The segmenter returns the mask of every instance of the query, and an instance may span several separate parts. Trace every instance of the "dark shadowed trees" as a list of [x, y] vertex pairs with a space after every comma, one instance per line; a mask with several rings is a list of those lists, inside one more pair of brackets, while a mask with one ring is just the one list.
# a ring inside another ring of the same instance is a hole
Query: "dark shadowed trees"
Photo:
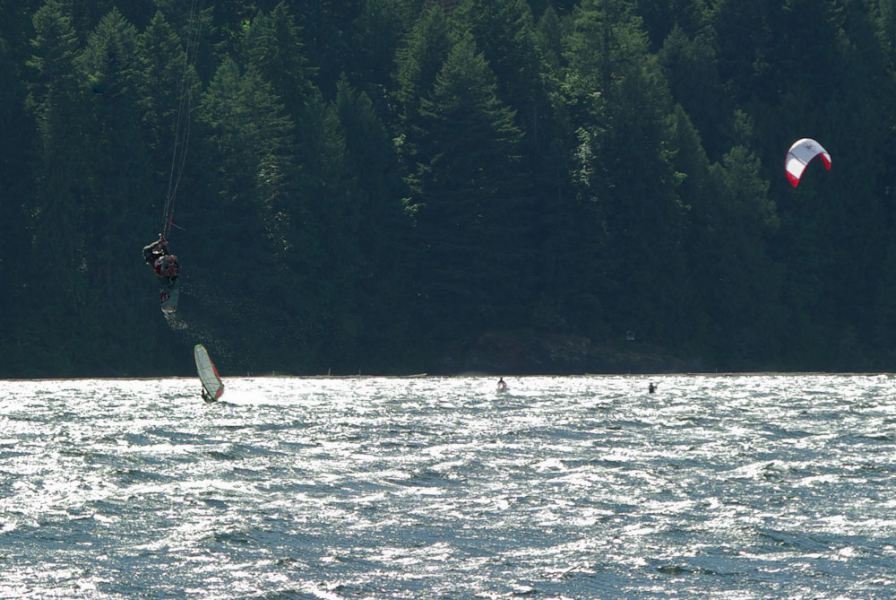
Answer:
[[[896, 202], [893, 96], [896, 70], [894, 1], [518, 0], [191, 1], [157, 0], [0, 0], [0, 146], [0, 276], [6, 283], [0, 320], [6, 373], [24, 375], [152, 373], [189, 370], [189, 344], [210, 342], [235, 370], [296, 372], [486, 368], [491, 362], [469, 349], [485, 340], [568, 340], [617, 356], [674, 356], [697, 368], [889, 368], [893, 358]], [[158, 314], [157, 281], [140, 260], [140, 248], [161, 229], [173, 181], [178, 182], [171, 239], [183, 266], [180, 324], [171, 328]], [[813, 164], [796, 190], [782, 176], [782, 155], [800, 136], [818, 138], [835, 157], [830, 173]], [[601, 368], [586, 351], [575, 368]]]

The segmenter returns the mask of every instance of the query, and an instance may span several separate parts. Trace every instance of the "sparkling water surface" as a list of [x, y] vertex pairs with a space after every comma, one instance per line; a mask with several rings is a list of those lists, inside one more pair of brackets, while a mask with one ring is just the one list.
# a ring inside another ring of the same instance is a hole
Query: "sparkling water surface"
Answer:
[[[202, 403], [195, 379], [0, 382], [0, 597], [69, 598], [669, 598], [896, 598], [896, 379], [889, 376], [755, 375], [747, 376], [565, 377], [507, 378], [511, 391], [498, 394], [495, 378], [226, 378], [227, 391], [219, 404]], [[657, 394], [646, 394], [649, 380], [659, 383]]]

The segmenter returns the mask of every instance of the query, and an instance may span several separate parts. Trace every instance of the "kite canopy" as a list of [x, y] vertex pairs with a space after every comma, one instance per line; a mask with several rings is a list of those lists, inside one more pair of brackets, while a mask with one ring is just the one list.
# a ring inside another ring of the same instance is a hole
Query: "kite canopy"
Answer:
[[793, 143], [788, 152], [785, 161], [785, 169], [788, 180], [795, 189], [799, 185], [800, 179], [806, 167], [816, 156], [820, 156], [826, 170], [831, 170], [831, 156], [816, 140], [808, 138], [803, 138]]

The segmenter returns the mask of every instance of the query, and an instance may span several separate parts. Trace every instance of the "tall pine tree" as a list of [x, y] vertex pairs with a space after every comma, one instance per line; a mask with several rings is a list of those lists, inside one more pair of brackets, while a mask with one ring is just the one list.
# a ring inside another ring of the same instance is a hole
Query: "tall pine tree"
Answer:
[[437, 77], [431, 99], [423, 99], [421, 110], [424, 133], [418, 158], [417, 187], [414, 191], [420, 232], [426, 245], [419, 275], [430, 328], [445, 335], [461, 326], [471, 333], [519, 324], [528, 299], [530, 251], [525, 244], [527, 229], [531, 223], [531, 198], [519, 193], [520, 184], [519, 145], [522, 134], [515, 124], [513, 111], [499, 100], [494, 76], [471, 36], [462, 36], [452, 49]]
[[30, 80], [28, 103], [37, 125], [40, 163], [37, 173], [37, 194], [26, 208], [32, 215], [34, 232], [31, 262], [34, 281], [29, 293], [27, 314], [23, 321], [23, 350], [31, 357], [30, 364], [36, 371], [75, 375], [84, 365], [79, 357], [78, 346], [84, 330], [71, 327], [71, 323], [83, 319], [89, 323], [88, 313], [91, 309], [90, 289], [86, 275], [87, 240], [84, 234], [89, 189], [83, 175], [88, 171], [84, 143], [88, 115], [84, 114], [85, 99], [79, 84], [77, 62], [79, 43], [71, 21], [58, 0], [47, 0], [33, 16], [34, 36], [31, 42], [32, 54], [27, 63], [34, 73]]

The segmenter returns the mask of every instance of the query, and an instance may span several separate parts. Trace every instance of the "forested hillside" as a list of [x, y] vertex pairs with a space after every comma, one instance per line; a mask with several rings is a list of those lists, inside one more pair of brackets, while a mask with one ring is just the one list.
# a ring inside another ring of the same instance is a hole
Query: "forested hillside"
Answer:
[[[896, 0], [218, 0], [0, 0], [0, 352], [0, 377], [188, 373], [192, 343], [205, 341], [226, 372], [347, 373], [455, 372], [464, 370], [578, 372], [641, 368], [875, 370], [896, 368], [896, 143]], [[162, 231], [175, 151], [185, 159], [177, 187], [170, 241], [183, 266], [178, 321], [167, 323], [159, 310], [158, 283], [140, 251]], [[783, 175], [784, 154], [801, 137], [817, 138], [834, 157], [831, 172], [812, 162], [796, 190]], [[188, 99], [189, 139], [178, 146], [177, 116]]]

